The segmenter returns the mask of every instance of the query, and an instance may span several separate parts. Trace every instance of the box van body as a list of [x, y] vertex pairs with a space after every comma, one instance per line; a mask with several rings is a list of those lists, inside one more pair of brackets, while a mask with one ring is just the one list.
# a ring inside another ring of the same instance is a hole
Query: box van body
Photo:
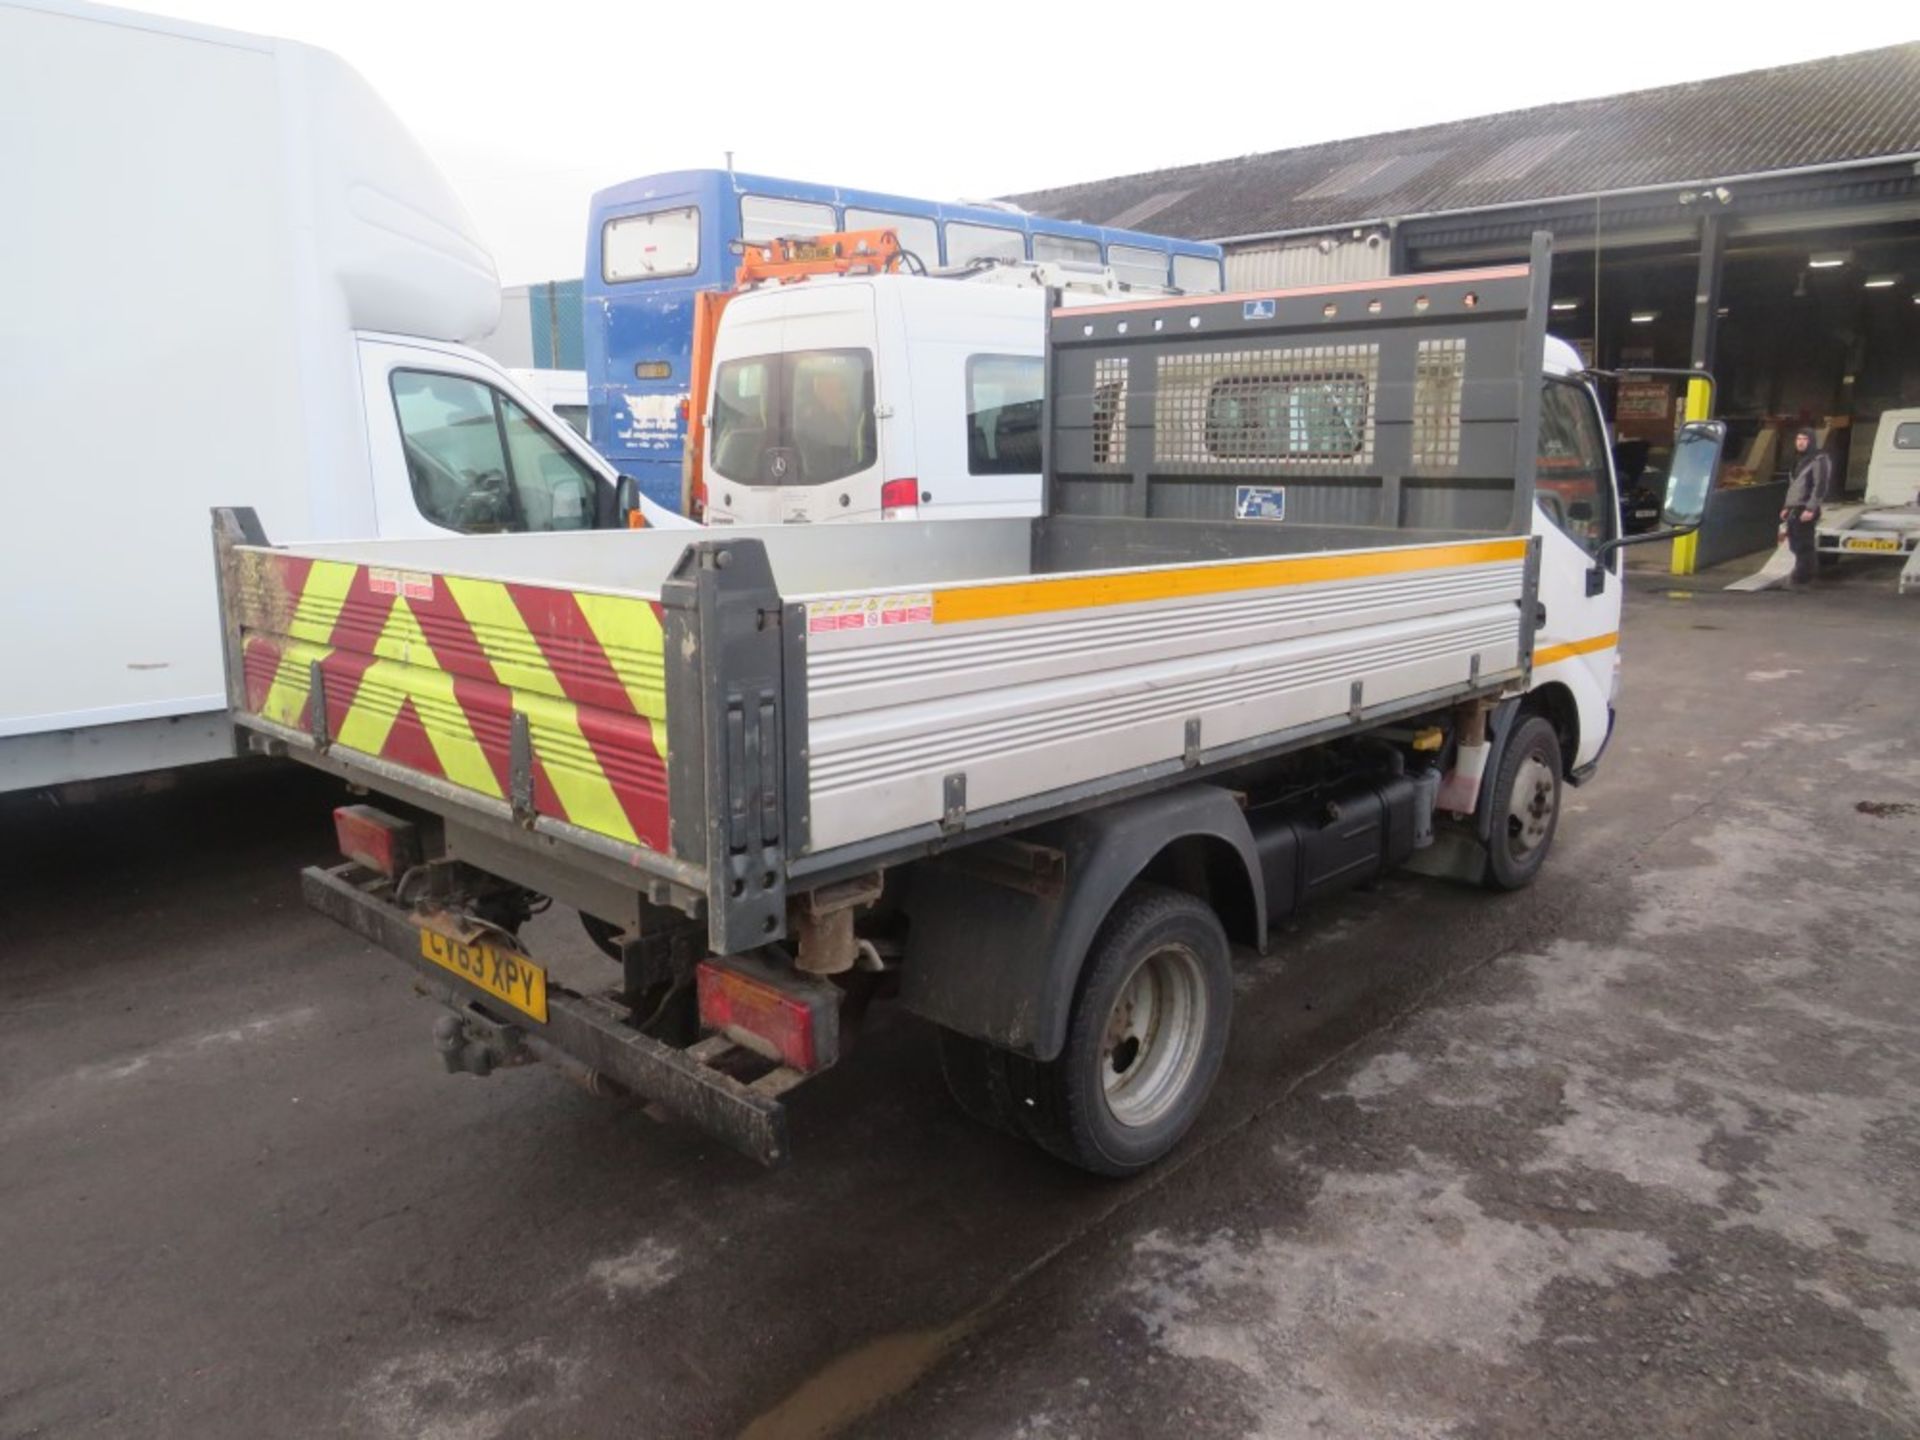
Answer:
[[[273, 525], [313, 539], [590, 526], [611, 506], [612, 469], [499, 366], [459, 342], [492, 329], [501, 300], [492, 260], [444, 178], [384, 103], [336, 56], [298, 44], [61, 0], [0, 2], [0, 181], [10, 220], [0, 228], [0, 270], [17, 281], [0, 315], [0, 378], [9, 399], [0, 460], [8, 520], [0, 550], [0, 790], [35, 788], [214, 759], [230, 753], [213, 580], [205, 564], [210, 506], [241, 495]], [[71, 598], [84, 572], [88, 602]]]

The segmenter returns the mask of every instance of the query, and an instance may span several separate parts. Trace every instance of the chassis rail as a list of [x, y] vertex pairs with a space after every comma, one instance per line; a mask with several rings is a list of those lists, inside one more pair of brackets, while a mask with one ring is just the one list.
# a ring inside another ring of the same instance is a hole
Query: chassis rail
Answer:
[[[636, 1096], [662, 1104], [741, 1153], [768, 1167], [782, 1166], [790, 1157], [786, 1110], [776, 1093], [792, 1081], [792, 1072], [776, 1070], [750, 1085], [703, 1061], [715, 1052], [710, 1044], [684, 1051], [625, 1026], [612, 1007], [549, 985], [548, 1023], [498, 1024], [499, 1031], [535, 1054], [554, 1052], [609, 1078]], [[419, 950], [423, 918], [397, 904], [364, 883], [367, 872], [352, 864], [309, 868], [302, 872], [302, 893], [308, 905], [391, 954], [435, 986], [475, 1008], [498, 1004], [483, 992], [422, 957]]]

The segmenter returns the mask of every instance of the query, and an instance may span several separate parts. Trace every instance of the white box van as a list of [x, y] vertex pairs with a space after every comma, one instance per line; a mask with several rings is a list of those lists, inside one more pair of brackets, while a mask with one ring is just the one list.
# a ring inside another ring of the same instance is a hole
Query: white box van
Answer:
[[337, 57], [304, 45], [62, 0], [0, 0], [0, 270], [10, 281], [0, 320], [0, 381], [8, 400], [0, 454], [6, 520], [0, 552], [0, 792], [218, 759], [231, 751], [207, 553], [210, 506], [242, 496], [286, 534], [322, 539], [588, 526], [612, 512], [613, 470], [499, 366], [458, 342], [492, 329], [501, 300], [493, 263], [463, 209], [426, 154], [364, 81]]

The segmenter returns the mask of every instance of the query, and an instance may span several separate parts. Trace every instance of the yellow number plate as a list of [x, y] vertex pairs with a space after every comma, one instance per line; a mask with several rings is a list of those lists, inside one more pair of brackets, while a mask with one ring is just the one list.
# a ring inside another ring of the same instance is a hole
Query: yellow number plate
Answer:
[[1892, 537], [1865, 537], [1843, 536], [1842, 541], [1842, 549], [1864, 551], [1897, 551], [1900, 543]]
[[421, 931], [421, 955], [464, 980], [543, 1024], [548, 1021], [547, 980], [544, 969], [522, 956], [484, 943], [465, 943], [424, 927]]

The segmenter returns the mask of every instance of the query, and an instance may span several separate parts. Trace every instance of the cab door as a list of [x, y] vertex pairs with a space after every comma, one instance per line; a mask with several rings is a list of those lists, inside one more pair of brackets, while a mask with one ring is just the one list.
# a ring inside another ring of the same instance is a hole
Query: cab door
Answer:
[[571, 429], [548, 415], [504, 373], [459, 347], [409, 342], [398, 337], [364, 336], [357, 340], [378, 533], [384, 538], [443, 534], [590, 529], [612, 514], [611, 470]]
[[1570, 769], [1595, 761], [1610, 729], [1617, 688], [1622, 590], [1621, 552], [1615, 549], [1596, 565], [1593, 556], [1617, 535], [1619, 509], [1606, 432], [1592, 389], [1572, 378], [1548, 377], [1543, 386], [1533, 528], [1542, 545], [1532, 687], [1563, 683], [1573, 696], [1579, 714], [1579, 754], [1562, 757]]

